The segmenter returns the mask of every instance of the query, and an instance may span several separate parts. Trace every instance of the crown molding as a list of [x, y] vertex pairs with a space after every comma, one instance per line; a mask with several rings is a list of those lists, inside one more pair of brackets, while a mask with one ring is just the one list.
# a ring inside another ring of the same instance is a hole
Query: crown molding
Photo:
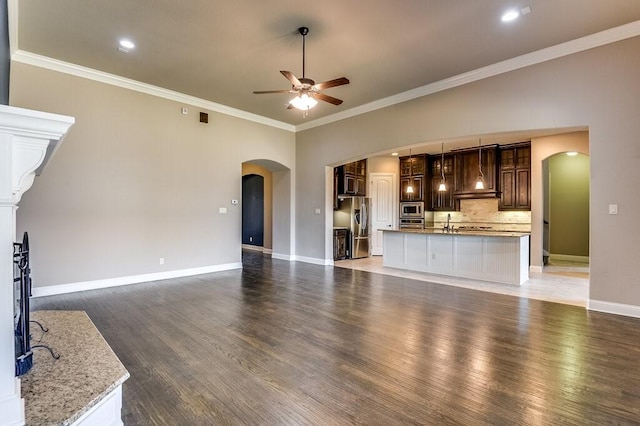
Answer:
[[18, 50], [12, 54], [12, 61], [18, 62], [43, 68], [115, 86], [139, 92], [216, 112], [288, 131], [295, 132], [295, 126], [293, 125], [241, 110], [178, 92], [108, 73], [21, 50]]
[[[634, 37], [640, 36], [640, 21], [635, 21], [630, 23], [503, 61], [381, 99], [334, 114], [313, 120], [297, 126], [195, 97], [148, 84], [21, 50], [16, 50], [12, 55], [12, 60], [18, 62], [40, 67], [132, 90], [205, 109], [292, 132], [303, 131], [353, 117], [474, 82], [569, 55]], [[10, 27], [12, 46], [17, 46], [17, 28]], [[17, 8], [10, 7], [15, 0], [9, 0], [10, 14], [12, 10], [17, 14]]]
[[640, 21], [635, 21], [630, 23], [547, 48], [506, 60], [407, 91], [334, 114], [310, 121], [295, 127], [296, 132], [310, 129], [353, 117], [446, 90], [537, 64], [630, 38], [640, 36]]

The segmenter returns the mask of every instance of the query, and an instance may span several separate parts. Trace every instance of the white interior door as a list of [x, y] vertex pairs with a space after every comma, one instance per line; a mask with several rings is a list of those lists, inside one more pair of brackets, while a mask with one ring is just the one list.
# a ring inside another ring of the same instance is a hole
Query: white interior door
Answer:
[[397, 188], [396, 181], [396, 175], [392, 173], [370, 173], [370, 180], [371, 208], [371, 255], [383, 255], [383, 229], [391, 229], [395, 227], [396, 221], [396, 213], [398, 209], [398, 204], [396, 193]]

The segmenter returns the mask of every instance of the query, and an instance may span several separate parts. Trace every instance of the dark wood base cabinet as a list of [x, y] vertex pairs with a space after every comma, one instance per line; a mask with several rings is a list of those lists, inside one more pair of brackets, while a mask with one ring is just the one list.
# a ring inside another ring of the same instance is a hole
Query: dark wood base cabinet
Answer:
[[333, 234], [333, 248], [334, 260], [343, 260], [349, 258], [348, 245], [348, 229], [334, 229]]

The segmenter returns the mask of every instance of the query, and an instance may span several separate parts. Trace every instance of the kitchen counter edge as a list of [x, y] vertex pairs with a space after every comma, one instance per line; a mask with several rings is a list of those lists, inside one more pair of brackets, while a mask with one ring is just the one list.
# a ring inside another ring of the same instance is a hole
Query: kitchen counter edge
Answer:
[[386, 232], [407, 233], [439, 235], [460, 236], [474, 236], [497, 237], [508, 237], [519, 238], [530, 235], [530, 232], [508, 231], [493, 231], [489, 230], [467, 231], [463, 230], [461, 231], [455, 230], [452, 232], [445, 232], [440, 228], [429, 228], [419, 229], [405, 228], [403, 229], [381, 229]]

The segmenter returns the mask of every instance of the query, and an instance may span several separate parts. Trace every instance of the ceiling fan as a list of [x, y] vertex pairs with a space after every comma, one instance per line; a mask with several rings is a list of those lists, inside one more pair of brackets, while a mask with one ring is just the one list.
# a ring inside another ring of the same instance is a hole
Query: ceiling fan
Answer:
[[303, 36], [303, 49], [302, 78], [298, 79], [291, 71], [280, 71], [282, 75], [290, 81], [292, 85], [291, 89], [278, 90], [258, 91], [252, 93], [257, 94], [289, 93], [298, 95], [288, 103], [287, 109], [296, 108], [305, 111], [307, 111], [317, 104], [317, 100], [325, 101], [334, 105], [340, 105], [344, 101], [320, 92], [323, 90], [342, 85], [349, 84], [349, 80], [345, 77], [335, 79], [316, 84], [313, 80], [305, 77], [305, 37], [309, 32], [309, 28], [305, 27], [299, 27], [298, 32]]

